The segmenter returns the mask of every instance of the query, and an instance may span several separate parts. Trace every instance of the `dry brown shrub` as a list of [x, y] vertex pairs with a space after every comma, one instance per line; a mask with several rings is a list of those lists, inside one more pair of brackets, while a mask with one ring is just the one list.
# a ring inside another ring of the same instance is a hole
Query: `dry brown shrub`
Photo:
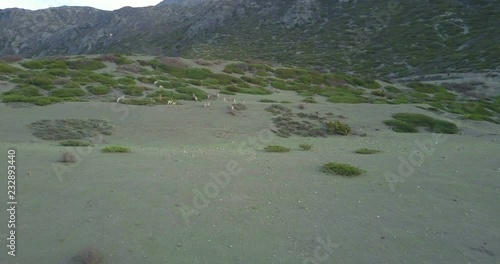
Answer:
[[178, 57], [162, 57], [158, 59], [161, 63], [167, 66], [170, 66], [178, 68], [188, 68], [189, 65], [184, 62]]
[[0, 57], [0, 61], [2, 61], [8, 63], [13, 63], [19, 61], [23, 59], [21, 56], [15, 55], [5, 55]]
[[53, 82], [54, 85], [63, 85], [69, 82], [70, 80], [71, 79], [63, 78], [57, 78], [59, 79], [55, 79]]
[[60, 161], [66, 163], [73, 163], [77, 161], [76, 155], [72, 152], [68, 151], [66, 151], [62, 153]]
[[195, 63], [199, 65], [206, 66], [213, 66], [214, 64], [214, 62], [202, 59], [197, 59], [193, 61], [195, 62]]
[[123, 65], [119, 65], [118, 68], [120, 70], [135, 73], [139, 73], [143, 70], [142, 69], [140, 66], [133, 64], [127, 64]]
[[82, 264], [101, 264], [105, 263], [105, 258], [103, 254], [97, 249], [93, 247], [89, 246], [79, 252], [73, 259], [75, 263]]
[[102, 61], [107, 61], [115, 63], [119, 60], [118, 59], [114, 54], [104, 54], [97, 58]]

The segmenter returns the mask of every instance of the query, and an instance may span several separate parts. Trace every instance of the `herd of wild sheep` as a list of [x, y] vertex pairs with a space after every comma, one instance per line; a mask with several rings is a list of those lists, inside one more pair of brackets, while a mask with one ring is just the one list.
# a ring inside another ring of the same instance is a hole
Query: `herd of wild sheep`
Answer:
[[[211, 100], [216, 100], [220, 98], [220, 93], [215, 93], [217, 94], [208, 94], [205, 102], [203, 103], [203, 107], [208, 108], [206, 107], [210, 107]], [[228, 107], [233, 115], [235, 110], [234, 104], [238, 103], [237, 102], [236, 99], [223, 97], [223, 101], [230, 104]], [[173, 100], [168, 100], [166, 105], [177, 105], [177, 101]], [[122, 95], [117, 98], [116, 102], [119, 103], [120, 101], [121, 100], [125, 98], [125, 95]], [[193, 93], [192, 96], [193, 100], [197, 102], [199, 101], [198, 97]], [[154, 85], [160, 88], [164, 88], [163, 87], [162, 85], [158, 85], [159, 81], [154, 81]], [[245, 100], [242, 100], [241, 104], [245, 104]], [[158, 99], [161, 100], [161, 94]], [[153, 102], [155, 101], [154, 99]]]

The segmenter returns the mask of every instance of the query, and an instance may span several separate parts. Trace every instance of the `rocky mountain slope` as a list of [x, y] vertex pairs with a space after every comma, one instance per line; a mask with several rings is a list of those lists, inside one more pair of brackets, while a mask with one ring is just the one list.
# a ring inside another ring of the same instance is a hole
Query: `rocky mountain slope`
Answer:
[[15, 54], [23, 56], [42, 56], [76, 54], [91, 54], [117, 52], [175, 56], [232, 59], [257, 59], [295, 65], [308, 66], [329, 70], [337, 70], [391, 77], [440, 72], [484, 70], [498, 67], [500, 63], [500, 31], [497, 25], [500, 19], [500, 1], [442, 0], [438, 1], [324, 0], [249, 0], [166, 0], [154, 7], [136, 8], [123, 8], [112, 12], [82, 7], [64, 7], [33, 11], [18, 9], [0, 10], [0, 55]]

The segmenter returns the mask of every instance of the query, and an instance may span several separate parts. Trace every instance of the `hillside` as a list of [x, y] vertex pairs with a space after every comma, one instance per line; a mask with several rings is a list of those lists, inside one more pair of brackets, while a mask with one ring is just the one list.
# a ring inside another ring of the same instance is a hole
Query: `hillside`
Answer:
[[327, 71], [342, 71], [388, 77], [398, 77], [419, 74], [482, 71], [498, 68], [500, 55], [500, 32], [497, 26], [500, 15], [500, 3], [493, 1], [469, 1], [447, 0], [427, 2], [417, 1], [390, 2], [377, 0], [357, 1], [305, 1], [301, 0], [287, 1], [233, 1], [223, 0], [201, 1], [177, 1], [167, 0], [154, 7], [136, 8], [123, 8], [112, 12], [80, 7], [64, 7], [33, 11], [14, 9], [0, 10], [0, 55], [35, 56], [97, 54], [113, 52], [175, 56], [194, 58], [237, 60], [261, 60], [291, 65], [306, 66]]
[[433, 76], [434, 81], [420, 82], [414, 80], [384, 81], [344, 74], [322, 73], [311, 69], [229, 61], [194, 60], [166, 57], [127, 56], [121, 55], [107, 54], [98, 56], [83, 56], [51, 58], [5, 62], [0, 62], [0, 98], [6, 103], [28, 103], [38, 105], [47, 105], [61, 102], [94, 101], [113, 102], [121, 95], [127, 97], [119, 103], [139, 105], [166, 105], [170, 101], [186, 102], [210, 99], [210, 94], [220, 94], [228, 96], [248, 94], [259, 96], [261, 102], [278, 103], [267, 98], [283, 91], [292, 91], [301, 97], [303, 103], [314, 104], [320, 99], [331, 103], [366, 104], [425, 104], [419, 107], [434, 113], [448, 113], [457, 114], [461, 118], [500, 123], [500, 105], [499, 72], [493, 72], [479, 76]]

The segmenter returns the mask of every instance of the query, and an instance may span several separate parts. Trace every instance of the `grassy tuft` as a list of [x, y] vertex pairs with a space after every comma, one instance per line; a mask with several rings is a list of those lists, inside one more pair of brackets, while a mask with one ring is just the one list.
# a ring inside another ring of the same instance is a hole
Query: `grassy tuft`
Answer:
[[69, 146], [80, 147], [91, 146], [92, 144], [88, 142], [75, 140], [66, 140], [68, 141], [63, 141], [58, 145], [65, 146]]
[[347, 124], [337, 120], [333, 121], [331, 121], [326, 124], [327, 126], [327, 132], [331, 134], [346, 135], [350, 134], [351, 132], [351, 127]]
[[340, 163], [339, 163], [332, 162], [325, 164], [322, 171], [328, 173], [336, 175], [346, 176], [350, 177], [360, 175], [366, 171], [364, 171], [358, 168], [348, 164], [344, 164]]
[[355, 153], [360, 154], [374, 154], [379, 153], [382, 151], [375, 149], [362, 148], [355, 150]]
[[284, 146], [274, 145], [269, 145], [264, 148], [264, 150], [267, 152], [289, 152], [290, 150], [290, 148], [282, 147]]
[[304, 150], [311, 150], [313, 147], [313, 145], [311, 144], [302, 143], [304, 144], [300, 144], [299, 147]]
[[104, 147], [102, 150], [103, 153], [130, 153], [131, 151], [131, 149], [127, 147], [119, 146], [106, 146], [108, 147]]

